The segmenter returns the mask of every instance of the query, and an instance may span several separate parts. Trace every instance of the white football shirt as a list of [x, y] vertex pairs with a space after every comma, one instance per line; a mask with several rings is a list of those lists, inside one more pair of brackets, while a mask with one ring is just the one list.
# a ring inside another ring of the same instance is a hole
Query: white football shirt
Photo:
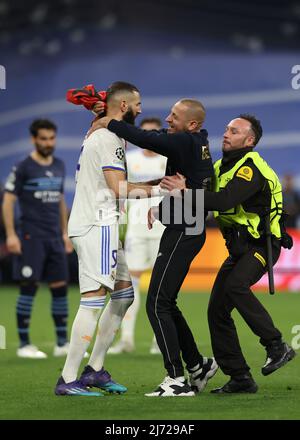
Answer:
[[84, 235], [94, 226], [110, 225], [117, 222], [119, 215], [118, 204], [114, 194], [107, 186], [104, 174], [104, 169], [112, 169], [121, 170], [126, 172], [125, 147], [125, 141], [108, 130], [103, 128], [97, 130], [84, 140], [77, 166], [76, 177], [76, 186], [74, 199], [68, 225], [68, 233], [69, 237], [80, 236]]
[[[129, 151], [126, 156], [128, 177], [128, 182], [144, 182], [161, 178], [165, 176], [167, 158], [160, 155], [150, 156], [146, 156], [140, 148]], [[157, 220], [154, 224], [152, 230], [149, 231], [147, 224], [147, 219], [148, 211], [152, 205], [157, 207], [161, 200], [159, 196], [154, 198], [135, 200], [128, 200], [128, 226], [127, 233], [132, 233], [136, 236], [157, 237], [161, 235], [164, 228], [162, 224]]]

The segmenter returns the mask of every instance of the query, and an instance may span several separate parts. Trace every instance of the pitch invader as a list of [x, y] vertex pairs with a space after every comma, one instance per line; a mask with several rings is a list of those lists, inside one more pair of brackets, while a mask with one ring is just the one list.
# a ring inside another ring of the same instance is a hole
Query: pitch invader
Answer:
[[[72, 245], [67, 235], [67, 208], [64, 200], [63, 189], [65, 174], [65, 166], [61, 160], [53, 156], [55, 148], [57, 127], [51, 121], [42, 119], [33, 121], [30, 127], [30, 131], [35, 149], [29, 156], [13, 167], [12, 171], [6, 183], [3, 204], [3, 215], [7, 238], [7, 247], [9, 252], [15, 255], [13, 262], [15, 279], [20, 281], [20, 293], [17, 303], [17, 321], [20, 346], [17, 351], [17, 355], [23, 358], [42, 359], [47, 357], [46, 353], [39, 350], [37, 346], [31, 344], [29, 334], [31, 314], [35, 295], [37, 291], [39, 282], [43, 280], [47, 281], [52, 295], [52, 316], [55, 323], [57, 342], [53, 352], [54, 356], [63, 356], [67, 354], [68, 347], [67, 336], [67, 319], [68, 315], [67, 294], [67, 265], [66, 252], [72, 252]], [[14, 213], [14, 206], [18, 199], [21, 213], [19, 236], [15, 228]]]
[[[78, 256], [79, 268], [79, 281], [81, 297], [79, 309], [73, 324], [70, 343], [70, 349], [62, 373], [54, 390], [57, 395], [103, 396], [102, 392], [91, 392], [88, 388], [95, 387], [112, 393], [123, 393], [127, 391], [126, 387], [114, 381], [104, 367], [105, 356], [121, 324], [123, 318], [134, 299], [134, 292], [124, 254], [120, 244], [118, 232], [119, 204], [117, 199], [121, 198], [121, 187], [124, 191], [123, 196], [127, 198], [134, 189], [134, 197], [150, 197], [153, 190], [152, 184], [138, 184], [128, 183], [126, 179], [125, 141], [105, 129], [99, 129], [94, 131], [89, 131], [84, 141], [77, 169], [76, 191], [68, 226], [68, 232]], [[136, 117], [141, 111], [140, 93], [135, 86], [122, 82], [116, 82], [111, 85], [107, 92], [107, 113], [133, 124]], [[98, 325], [94, 346], [88, 363], [79, 380], [77, 375], [84, 354], [90, 344]], [[106, 296], [110, 297], [106, 306]]]
[[[114, 346], [109, 349], [108, 354], [119, 354], [125, 352], [132, 352], [135, 348], [135, 327], [137, 316], [140, 306], [140, 293], [139, 289], [140, 279], [144, 271], [148, 270], [153, 268], [158, 252], [160, 240], [164, 227], [160, 222], [156, 222], [153, 226], [152, 230], [149, 231], [147, 224], [147, 217], [150, 207], [160, 203], [161, 198], [153, 198], [150, 200], [146, 199], [142, 200], [134, 200], [128, 201], [128, 224], [126, 233], [125, 248], [125, 255], [130, 273], [135, 295], [133, 303], [128, 310], [122, 322], [121, 329], [121, 337], [119, 342]], [[132, 182], [139, 182], [160, 179], [165, 176], [166, 162], [166, 158], [154, 152], [147, 150], [135, 149], [127, 153], [127, 161], [128, 179]], [[141, 121], [140, 128], [147, 130], [161, 130], [161, 122], [159, 118], [151, 118], [146, 118]], [[151, 354], [161, 354], [154, 335], [150, 351]]]

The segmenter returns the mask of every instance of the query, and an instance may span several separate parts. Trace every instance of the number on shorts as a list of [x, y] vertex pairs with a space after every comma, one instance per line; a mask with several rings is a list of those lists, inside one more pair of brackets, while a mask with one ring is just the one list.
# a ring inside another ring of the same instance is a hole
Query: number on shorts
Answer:
[[115, 268], [117, 264], [117, 250], [113, 250], [112, 252], [112, 256], [113, 260], [112, 268]]

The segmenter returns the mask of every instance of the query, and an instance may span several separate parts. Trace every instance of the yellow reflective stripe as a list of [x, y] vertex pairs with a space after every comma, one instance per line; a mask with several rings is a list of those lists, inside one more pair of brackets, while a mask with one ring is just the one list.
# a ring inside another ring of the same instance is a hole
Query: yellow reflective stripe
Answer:
[[266, 266], [266, 261], [262, 255], [261, 255], [257, 252], [254, 253], [254, 257], [255, 257], [261, 262], [263, 266]]

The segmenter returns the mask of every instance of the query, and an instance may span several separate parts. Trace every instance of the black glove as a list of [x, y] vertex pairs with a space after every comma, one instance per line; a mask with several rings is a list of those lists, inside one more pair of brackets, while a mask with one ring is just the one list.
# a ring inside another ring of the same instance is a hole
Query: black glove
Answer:
[[291, 235], [289, 235], [285, 230], [282, 234], [281, 242], [281, 246], [286, 249], [291, 249], [293, 246], [293, 239]]
[[293, 246], [293, 239], [291, 235], [290, 236], [286, 230], [285, 222], [288, 216], [289, 215], [285, 212], [283, 212], [283, 213], [280, 220], [281, 236], [281, 246], [286, 249], [291, 249]]

